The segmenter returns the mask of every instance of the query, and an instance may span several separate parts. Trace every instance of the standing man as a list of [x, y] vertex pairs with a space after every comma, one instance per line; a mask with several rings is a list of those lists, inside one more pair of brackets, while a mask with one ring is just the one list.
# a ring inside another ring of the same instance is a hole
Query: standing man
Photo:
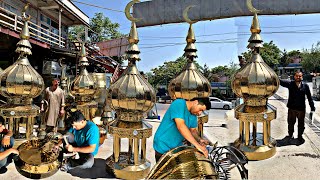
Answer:
[[203, 111], [208, 110], [212, 107], [208, 98], [194, 98], [189, 101], [182, 99], [177, 99], [173, 101], [169, 108], [166, 112], [159, 127], [158, 128], [154, 137], [154, 142], [153, 146], [155, 150], [155, 157], [157, 162], [162, 155], [172, 149], [183, 145], [184, 138], [188, 141], [207, 157], [208, 156], [208, 152], [205, 145], [208, 144], [208, 141], [200, 138], [197, 131], [197, 116], [201, 114]]
[[302, 72], [298, 71], [296, 71], [294, 75], [294, 81], [280, 80], [280, 85], [289, 89], [289, 96], [287, 105], [288, 109], [288, 119], [287, 117], [288, 125], [288, 134], [289, 135], [284, 138], [289, 140], [293, 139], [294, 127], [294, 125], [296, 121], [297, 118], [298, 120], [298, 141], [299, 145], [304, 143], [304, 140], [302, 136], [303, 133], [305, 128], [304, 124], [304, 120], [306, 111], [305, 97], [307, 96], [308, 101], [311, 109], [311, 111], [315, 111], [315, 108], [314, 103], [311, 96], [310, 89], [308, 85], [302, 82], [303, 78], [303, 76]]
[[12, 136], [13, 134], [12, 132], [6, 129], [5, 130], [4, 118], [0, 117], [0, 174], [2, 174], [6, 172], [7, 170], [6, 166], [11, 162], [12, 158], [12, 154], [19, 154], [19, 151], [13, 148], [12, 148], [14, 144], [14, 140]]
[[59, 86], [60, 81], [58, 78], [54, 78], [52, 82], [52, 86], [46, 88], [45, 93], [45, 98], [48, 102], [48, 111], [46, 115], [46, 121], [47, 119], [46, 126], [46, 133], [52, 132], [56, 126], [58, 117], [62, 117], [64, 115], [65, 111], [64, 109], [65, 105], [65, 99], [64, 92]]
[[68, 171], [77, 167], [82, 169], [91, 168], [94, 163], [94, 156], [98, 153], [99, 143], [99, 129], [97, 125], [91, 121], [87, 121], [82, 113], [78, 110], [71, 114], [71, 120], [73, 128], [69, 130], [68, 142], [65, 147], [68, 152], [73, 152], [78, 153], [79, 157], [78, 159], [72, 158], [68, 158], [65, 163], [61, 168], [62, 171]]

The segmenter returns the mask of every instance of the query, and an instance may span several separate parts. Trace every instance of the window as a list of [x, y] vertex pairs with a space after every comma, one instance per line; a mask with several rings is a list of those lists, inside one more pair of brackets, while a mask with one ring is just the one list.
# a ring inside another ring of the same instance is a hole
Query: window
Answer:
[[14, 13], [17, 14], [18, 12], [17, 8], [14, 7], [6, 3], [4, 3], [4, 9], [5, 9]]

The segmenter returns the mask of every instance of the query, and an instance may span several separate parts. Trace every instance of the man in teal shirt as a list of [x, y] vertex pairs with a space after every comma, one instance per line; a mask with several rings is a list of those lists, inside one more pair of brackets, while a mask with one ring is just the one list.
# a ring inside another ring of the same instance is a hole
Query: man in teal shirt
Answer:
[[99, 130], [96, 124], [91, 121], [87, 121], [84, 116], [80, 111], [76, 111], [71, 114], [71, 121], [73, 128], [70, 128], [69, 133], [68, 139], [68, 143], [65, 147], [68, 152], [75, 152], [79, 154], [79, 159], [68, 158], [66, 162], [61, 168], [62, 171], [68, 171], [74, 168], [80, 168], [84, 169], [93, 167], [94, 161], [94, 156], [98, 153], [99, 143]]
[[178, 99], [174, 100], [165, 114], [159, 127], [158, 128], [154, 137], [154, 142], [153, 146], [155, 150], [155, 157], [157, 162], [162, 155], [172, 149], [183, 145], [183, 140], [186, 139], [192, 144], [201, 152], [207, 157], [208, 156], [208, 152], [205, 145], [208, 141], [200, 138], [197, 131], [197, 116], [201, 114], [204, 110], [208, 110], [212, 107], [208, 98], [194, 98], [189, 101], [182, 99]]

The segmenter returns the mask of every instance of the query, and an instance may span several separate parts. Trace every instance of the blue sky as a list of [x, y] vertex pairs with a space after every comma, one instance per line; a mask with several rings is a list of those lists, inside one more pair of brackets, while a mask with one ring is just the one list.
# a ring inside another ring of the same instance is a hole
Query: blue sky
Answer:
[[[250, 35], [250, 28], [252, 17], [239, 17], [209, 21], [203, 21], [193, 24], [197, 41], [196, 46], [198, 50], [198, 57], [196, 60], [202, 67], [205, 63], [211, 68], [221, 65], [227, 65], [231, 62], [239, 63], [237, 56], [246, 51], [247, 41]], [[260, 23], [262, 30], [261, 36], [265, 43], [272, 40], [281, 50], [286, 49], [287, 51], [294, 50], [300, 50], [304, 48], [309, 48], [318, 41], [320, 40], [320, 24], [318, 21], [320, 18], [319, 14], [312, 14], [308, 15], [265, 16], [259, 16]], [[181, 23], [177, 24], [172, 24], [157, 26], [138, 28], [138, 32], [140, 40], [139, 44], [141, 61], [137, 65], [139, 70], [147, 72], [156, 67], [163, 64], [166, 61], [172, 61], [179, 57], [184, 53], [185, 39], [189, 25], [186, 23]], [[130, 23], [122, 12], [110, 11], [74, 2], [79, 8], [91, 18], [98, 12], [103, 12], [105, 16], [110, 18], [112, 22], [116, 22], [120, 24], [120, 31], [127, 34], [130, 30]], [[129, 0], [77, 0], [77, 1], [117, 10], [123, 11]]]

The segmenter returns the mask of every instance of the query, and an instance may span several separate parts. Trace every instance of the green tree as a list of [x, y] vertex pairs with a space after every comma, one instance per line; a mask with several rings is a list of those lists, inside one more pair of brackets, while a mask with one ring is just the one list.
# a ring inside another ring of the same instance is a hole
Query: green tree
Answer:
[[[118, 29], [119, 29], [120, 25], [117, 23], [113, 23], [109, 18], [104, 16], [103, 13], [95, 13], [94, 17], [90, 19], [90, 23], [89, 23], [91, 31], [89, 29], [88, 35], [92, 42], [101, 42], [101, 41], [123, 37], [124, 35], [120, 33]], [[77, 34], [81, 33], [79, 32], [84, 32], [84, 27], [82, 26], [74, 26], [69, 29], [69, 33], [68, 35], [69, 39], [74, 40], [76, 40]]]
[[[187, 62], [187, 59], [184, 57], [180, 57], [176, 59], [178, 60], [173, 61], [169, 61], [164, 63], [164, 64], [159, 66], [159, 67], [151, 69], [152, 75], [152, 77], [150, 77], [150, 73], [148, 73], [149, 82], [154, 86], [161, 85], [168, 85], [172, 79], [176, 77], [183, 69], [185, 66]], [[198, 69], [200, 69], [200, 65], [199, 64], [195, 62], [195, 66], [196, 65]]]
[[[272, 68], [274, 68], [279, 64], [281, 57], [282, 52], [281, 51], [273, 42], [273, 41], [268, 42], [270, 43], [265, 43], [263, 44], [263, 48], [260, 49], [260, 54], [263, 59], [266, 63], [267, 64]], [[247, 61], [251, 59], [251, 50], [247, 50], [249, 51], [242, 53], [242, 54], [245, 58]]]
[[302, 56], [302, 61], [301, 63], [303, 68], [310, 72], [316, 72], [314, 73], [320, 72], [320, 42], [317, 42], [317, 44], [312, 46], [310, 49], [304, 49], [301, 56]]

